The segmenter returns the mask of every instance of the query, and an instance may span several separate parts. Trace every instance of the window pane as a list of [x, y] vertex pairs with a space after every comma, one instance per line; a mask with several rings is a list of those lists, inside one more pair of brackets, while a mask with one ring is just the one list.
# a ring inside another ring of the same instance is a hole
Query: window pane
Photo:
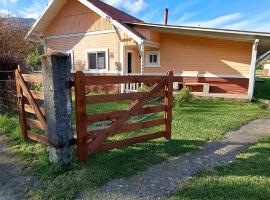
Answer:
[[157, 55], [153, 55], [153, 63], [157, 63]]
[[105, 52], [98, 52], [97, 55], [97, 61], [98, 69], [106, 69], [106, 60], [105, 56], [106, 58]]
[[151, 54], [150, 57], [149, 62], [152, 63], [153, 62], [153, 58]]
[[88, 59], [89, 69], [97, 69], [96, 62], [97, 64], [96, 59], [96, 53], [88, 53]]

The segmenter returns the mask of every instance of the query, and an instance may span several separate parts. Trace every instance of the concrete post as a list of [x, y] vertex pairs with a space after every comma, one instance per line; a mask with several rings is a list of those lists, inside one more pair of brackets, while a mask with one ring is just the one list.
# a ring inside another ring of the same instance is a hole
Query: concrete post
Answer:
[[71, 145], [73, 138], [73, 134], [71, 121], [72, 109], [70, 84], [71, 66], [70, 57], [66, 54], [58, 53], [54, 53], [50, 55], [44, 55], [42, 59], [42, 71], [44, 82], [45, 108], [47, 127], [48, 125], [48, 136], [51, 141], [59, 146], [58, 150], [52, 147], [49, 147], [49, 157], [51, 162], [62, 164], [68, 164], [71, 160]]

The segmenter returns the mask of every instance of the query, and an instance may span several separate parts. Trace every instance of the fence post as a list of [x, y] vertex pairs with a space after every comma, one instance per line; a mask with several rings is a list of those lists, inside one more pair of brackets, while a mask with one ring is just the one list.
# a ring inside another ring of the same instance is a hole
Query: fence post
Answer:
[[78, 71], [75, 75], [75, 86], [76, 114], [76, 119], [77, 139], [77, 150], [78, 160], [81, 161], [86, 161], [88, 155], [87, 136], [87, 115], [86, 111], [85, 84], [85, 76], [82, 71]]
[[48, 136], [50, 141], [58, 146], [60, 148], [49, 147], [49, 157], [51, 162], [62, 164], [68, 164], [71, 160], [71, 146], [73, 138], [72, 124], [71, 121], [72, 110], [71, 91], [70, 87], [71, 65], [70, 59], [67, 54], [57, 53], [53, 53], [50, 55], [44, 55], [42, 58], [42, 69], [44, 89], [44, 93], [45, 99], [44, 98], [45, 108], [46, 120], [48, 128]]
[[166, 72], [167, 80], [165, 91], [166, 92], [165, 101], [166, 109], [164, 117], [165, 119], [165, 138], [168, 140], [172, 139], [171, 138], [171, 132], [172, 116], [173, 98], [173, 72], [171, 71]]
[[22, 133], [23, 139], [27, 139], [27, 125], [25, 119], [25, 115], [24, 102], [22, 89], [20, 85], [19, 86], [18, 77], [20, 72], [18, 67], [18, 69], [15, 70], [15, 74], [16, 88], [18, 100], [19, 117], [19, 120]]

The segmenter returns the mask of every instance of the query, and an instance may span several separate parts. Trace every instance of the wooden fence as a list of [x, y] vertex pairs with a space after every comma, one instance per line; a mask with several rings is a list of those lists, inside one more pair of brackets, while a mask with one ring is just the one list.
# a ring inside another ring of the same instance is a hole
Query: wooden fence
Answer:
[[[167, 140], [171, 138], [172, 107], [173, 83], [173, 72], [168, 72], [166, 76], [145, 76], [141, 75], [129, 76], [87, 76], [81, 72], [77, 72], [74, 76], [72, 80], [75, 86], [77, 146], [78, 158], [79, 161], [85, 161], [89, 155], [96, 153], [126, 146], [158, 138], [165, 137]], [[53, 144], [47, 136], [48, 127], [47, 127], [44, 104], [44, 93], [39, 89], [43, 87], [32, 87], [38, 85], [42, 85], [43, 79], [42, 75], [22, 74], [17, 69], [15, 72], [16, 87], [18, 99], [19, 117], [23, 138], [33, 140], [46, 145], [58, 148], [57, 144]], [[151, 86], [150, 90], [146, 92], [120, 93], [115, 94], [87, 95], [87, 88], [92, 85], [125, 84], [131, 83], [147, 84]], [[87, 114], [87, 105], [99, 103], [113, 102], [124, 101], [132, 102], [128, 109], [92, 114]], [[119, 134], [142, 129], [146, 129], [158, 126], [164, 126], [163, 130], [156, 132], [135, 137], [111, 142], [107, 142], [107, 138]], [[144, 121], [140, 121], [133, 123], [128, 123], [129, 119], [134, 116], [145, 115], [153, 113], [159, 113], [164, 112], [164, 116], [155, 119]], [[89, 124], [108, 120], [110, 124], [98, 130], [89, 130]], [[149, 101], [154, 99], [160, 99], [161, 104], [149, 105]]]
[[[76, 104], [76, 115], [77, 137], [78, 159], [81, 161], [85, 161], [89, 155], [99, 152], [119, 148], [133, 144], [162, 137], [169, 139], [171, 138], [172, 107], [173, 89], [173, 74], [170, 70], [165, 76], [136, 76], [87, 76], [81, 72], [77, 72], [74, 77]], [[130, 83], [151, 85], [149, 92], [140, 92], [117, 94], [111, 94], [88, 96], [86, 94], [86, 87], [93, 85], [122, 84], [128, 84]], [[87, 112], [87, 105], [92, 104], [110, 102], [124, 101], [126, 100], [133, 101], [127, 109], [103, 113], [99, 113], [88, 115]], [[162, 125], [164, 125], [164, 130], [149, 134], [111, 142], [106, 141], [107, 138], [124, 132], [128, 132]], [[164, 116], [162, 118], [134, 123], [127, 123], [132, 116], [143, 115], [158, 112], [164, 112]], [[88, 130], [88, 125], [95, 122], [104, 121], [110, 121], [110, 124], [103, 129], [99, 130]], [[162, 98], [163, 100], [163, 104], [149, 107], [144, 107], [151, 99]]]
[[25, 74], [21, 74], [18, 68], [15, 72], [16, 87], [17, 91], [18, 100], [19, 116], [22, 133], [24, 139], [28, 139], [36, 141], [43, 144], [56, 147], [57, 146], [51, 143], [46, 135], [47, 131], [47, 126], [45, 117], [44, 100], [44, 95], [42, 91], [35, 90], [36, 87], [33, 87], [34, 84], [39, 84], [40, 86], [43, 82], [43, 78], [42, 75]]

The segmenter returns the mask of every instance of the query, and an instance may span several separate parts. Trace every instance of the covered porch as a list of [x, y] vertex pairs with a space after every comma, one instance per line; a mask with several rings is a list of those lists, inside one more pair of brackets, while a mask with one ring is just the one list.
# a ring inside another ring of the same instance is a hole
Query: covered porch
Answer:
[[[148, 41], [140, 45], [135, 44], [122, 46], [122, 50], [123, 54], [122, 61], [123, 64], [121, 70], [121, 75], [140, 75], [144, 74], [146, 75], [150, 75], [152, 74], [146, 73], [145, 72], [145, 67], [159, 67], [161, 66], [160, 61], [160, 44], [156, 42]], [[129, 84], [125, 84], [121, 89], [122, 92], [130, 92], [137, 91], [137, 89], [142, 86], [141, 85], [137, 83], [131, 83]], [[154, 73], [151, 75], [157, 75], [157, 73]]]

